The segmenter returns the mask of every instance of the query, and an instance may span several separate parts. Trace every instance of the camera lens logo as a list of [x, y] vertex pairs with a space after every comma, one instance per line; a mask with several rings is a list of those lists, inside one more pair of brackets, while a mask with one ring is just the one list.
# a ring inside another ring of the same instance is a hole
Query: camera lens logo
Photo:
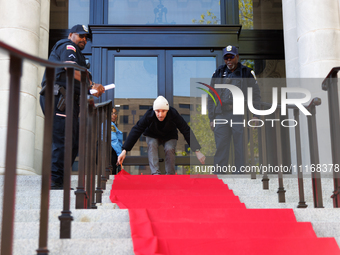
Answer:
[[[201, 113], [202, 115], [206, 115], [207, 105], [207, 95], [208, 94], [211, 97], [214, 102], [215, 106], [217, 106], [217, 103], [215, 98], [213, 94], [208, 90], [200, 87], [195, 87], [206, 92], [207, 94], [204, 94], [201, 95]], [[214, 88], [206, 84], [201, 82], [196, 82], [207, 87], [208, 88], [215, 94], [221, 105], [222, 107], [222, 102], [220, 97], [217, 92]]]

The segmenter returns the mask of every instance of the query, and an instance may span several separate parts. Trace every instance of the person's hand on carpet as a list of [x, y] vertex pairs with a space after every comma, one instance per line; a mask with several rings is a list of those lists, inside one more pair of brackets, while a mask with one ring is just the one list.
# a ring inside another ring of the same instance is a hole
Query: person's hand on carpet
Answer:
[[126, 150], [122, 150], [121, 154], [119, 155], [117, 161], [117, 165], [122, 165], [123, 162], [126, 156]]
[[203, 153], [199, 152], [201, 151], [197, 151], [195, 152], [196, 154], [197, 159], [202, 163], [200, 164], [205, 164], [205, 160], [206, 158]]

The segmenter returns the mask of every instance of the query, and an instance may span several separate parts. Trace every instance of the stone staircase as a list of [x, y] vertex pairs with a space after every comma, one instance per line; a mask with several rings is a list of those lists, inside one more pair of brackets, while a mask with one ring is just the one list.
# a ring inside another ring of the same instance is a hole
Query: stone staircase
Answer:
[[[103, 195], [101, 204], [97, 204], [98, 209], [75, 209], [75, 194], [71, 191], [71, 209], [73, 217], [71, 239], [59, 239], [59, 233], [60, 223], [58, 218], [61, 214], [63, 201], [61, 190], [52, 190], [50, 194], [49, 235], [48, 244], [49, 254], [55, 255], [66, 254], [123, 254], [134, 254], [131, 236], [128, 210], [119, 209], [116, 204], [112, 204], [109, 198], [109, 195], [114, 176], [111, 176]], [[299, 200], [297, 178], [284, 178], [284, 185], [286, 192], [286, 203], [278, 203], [278, 181], [276, 176], [270, 176], [269, 190], [263, 190], [260, 176], [255, 180], [251, 180], [250, 176], [244, 177], [219, 175], [219, 176], [248, 208], [293, 208], [295, 214], [298, 221], [310, 221], [318, 237], [335, 237], [340, 247], [340, 232], [339, 209], [333, 209], [331, 197], [333, 186], [333, 181], [330, 177], [322, 179], [324, 208], [317, 209], [313, 208], [313, 204], [311, 184], [311, 178], [305, 177], [304, 182], [305, 198], [308, 208], [302, 209], [296, 208]], [[38, 241], [40, 210], [40, 200], [41, 176], [17, 176], [17, 190], [13, 255], [35, 254], [38, 247]], [[0, 176], [0, 201], [2, 206], [3, 184], [3, 176]], [[74, 189], [77, 185], [77, 176], [71, 176], [71, 185]], [[0, 213], [2, 220], [2, 207]]]
[[333, 194], [333, 180], [330, 176], [326, 176], [321, 179], [323, 202], [324, 208], [314, 208], [312, 190], [312, 182], [310, 176], [304, 176], [304, 187], [305, 201], [308, 206], [307, 208], [297, 208], [299, 200], [298, 185], [297, 177], [289, 176], [284, 176], [283, 182], [286, 193], [286, 203], [278, 203], [278, 182], [277, 175], [269, 175], [269, 190], [263, 190], [262, 185], [262, 176], [257, 175], [257, 179], [250, 179], [250, 176], [245, 177], [241, 177], [229, 175], [219, 175], [220, 178], [233, 190], [235, 195], [239, 196], [241, 202], [245, 203], [247, 208], [293, 208], [297, 221], [304, 222], [311, 222], [315, 232], [318, 237], [334, 237], [340, 247], [340, 222], [339, 218], [340, 214], [340, 208], [333, 208], [333, 202], [330, 196]]
[[[109, 199], [109, 194], [112, 183], [112, 179], [108, 181], [107, 188], [103, 194], [102, 204], [97, 204], [98, 209], [75, 209], [75, 197], [74, 192], [71, 192], [71, 210], [73, 218], [71, 230], [71, 239], [59, 239], [60, 223], [58, 218], [61, 214], [63, 202], [62, 196], [63, 190], [51, 190], [50, 195], [49, 228], [48, 237], [48, 244], [49, 254], [57, 255], [66, 254], [121, 254], [123, 255], [134, 254], [131, 235], [128, 210], [120, 210], [116, 205], [111, 203]], [[13, 254], [18, 255], [33, 254], [37, 254], [36, 250], [39, 246], [38, 233], [39, 233], [40, 203], [41, 176], [17, 176], [16, 210], [15, 214], [14, 239]], [[2, 220], [3, 190], [3, 176], [0, 176], [0, 195], [1, 209], [0, 214]], [[71, 181], [71, 187], [75, 188], [77, 185], [77, 176], [72, 176]]]

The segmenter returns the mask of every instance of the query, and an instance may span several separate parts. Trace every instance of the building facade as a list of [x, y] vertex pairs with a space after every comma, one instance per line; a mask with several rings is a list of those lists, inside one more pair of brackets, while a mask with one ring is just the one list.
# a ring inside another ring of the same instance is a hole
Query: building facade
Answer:
[[[190, 93], [190, 78], [209, 78], [217, 67], [223, 63], [222, 48], [230, 44], [238, 46], [241, 61], [254, 69], [258, 78], [324, 78], [332, 67], [340, 65], [340, 51], [336, 48], [340, 37], [339, 31], [340, 21], [340, 0], [326, 0], [321, 2], [312, 0], [121, 0], [14, 0], [12, 1], [1, 1], [0, 40], [28, 53], [44, 58], [48, 57], [49, 51], [56, 41], [67, 36], [70, 28], [76, 24], [88, 24], [92, 34], [92, 39], [83, 51], [90, 62], [94, 81], [103, 84], [116, 83], [116, 89], [105, 92], [100, 101], [113, 100], [119, 109], [119, 128], [123, 131], [125, 136], [158, 95], [164, 95], [189, 122], [191, 104], [188, 100]], [[44, 69], [29, 63], [25, 63], [21, 91], [18, 167], [18, 174], [39, 174], [41, 170], [43, 118], [39, 103], [40, 82]], [[8, 56], [0, 54], [0, 63], [4, 78], [0, 90], [0, 97], [4, 105], [0, 115], [0, 140], [5, 141], [6, 130], [9, 75], [5, 71], [8, 67]], [[264, 82], [260, 86], [263, 101], [270, 103], [273, 84]], [[146, 146], [145, 141], [142, 137], [129, 155], [144, 155]], [[0, 145], [0, 174], [4, 168], [5, 142]], [[178, 155], [188, 153], [188, 149], [181, 137], [178, 143]], [[321, 161], [330, 162], [330, 150], [320, 151]], [[319, 146], [330, 147], [329, 137], [319, 139]], [[327, 123], [327, 116], [320, 116], [320, 129]], [[146, 167], [132, 167], [131, 172], [148, 171]], [[321, 92], [320, 88], [309, 88], [313, 95]], [[303, 156], [305, 163], [309, 162], [308, 149]], [[294, 161], [294, 149], [290, 148], [293, 154], [288, 156]], [[287, 82], [286, 86], [294, 86]]]

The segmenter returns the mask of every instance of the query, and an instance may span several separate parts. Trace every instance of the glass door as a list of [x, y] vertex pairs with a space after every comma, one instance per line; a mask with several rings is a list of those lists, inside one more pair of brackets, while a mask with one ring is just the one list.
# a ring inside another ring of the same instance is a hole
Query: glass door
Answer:
[[[152, 50], [123, 50], [121, 51], [109, 51], [108, 63], [108, 80], [113, 82], [116, 86], [109, 97], [114, 99], [114, 104], [118, 112], [118, 118], [117, 122], [119, 130], [123, 131], [123, 143], [131, 129], [145, 113], [150, 108], [152, 108], [153, 102], [158, 95], [164, 93], [165, 82], [164, 69], [164, 51]], [[133, 148], [127, 155], [130, 156], [147, 156], [147, 146], [145, 137], [142, 135]], [[138, 174], [142, 173], [149, 174], [150, 172], [149, 166], [124, 166], [124, 169], [132, 174]]]
[[[108, 75], [107, 79], [108, 83], [114, 82], [116, 86], [113, 91], [107, 91], [107, 98], [114, 98], [114, 103], [118, 111], [118, 129], [123, 132], [124, 142], [131, 129], [137, 122], [153, 104], [153, 102], [158, 95], [164, 95], [168, 100], [171, 106], [175, 108], [187, 122], [190, 122], [190, 111], [193, 110], [190, 104], [190, 78], [210, 78], [218, 65], [222, 64], [222, 57], [221, 52], [210, 52], [210, 50], [124, 50], [118, 51], [108, 50]], [[129, 156], [147, 157], [147, 146], [145, 137], [142, 135], [128, 155]], [[179, 138], [176, 151], [177, 156], [181, 156], [190, 155], [189, 147], [185, 141], [183, 136], [179, 131]], [[149, 166], [140, 166], [124, 166], [124, 169], [128, 171], [132, 174], [150, 174]], [[185, 174], [186, 170], [182, 167], [177, 167], [178, 174]]]
[[[194, 50], [190, 51], [176, 50], [166, 52], [167, 74], [167, 88], [172, 97], [172, 105], [188, 123], [193, 130], [195, 135], [200, 142], [202, 133], [201, 135], [202, 130], [199, 130], [191, 125], [190, 118], [196, 115], [200, 110], [199, 108], [200, 102], [194, 105], [190, 99], [190, 78], [210, 78], [218, 66], [222, 64], [223, 61], [221, 52], [211, 52], [208, 50]], [[183, 136], [179, 132], [179, 137], [176, 149], [176, 156], [184, 156], [195, 155], [190, 149]], [[189, 167], [178, 166], [176, 171], [180, 174], [184, 174], [189, 173]], [[209, 125], [208, 119], [204, 120], [202, 119], [201, 121], [203, 125]], [[206, 132], [210, 132], [209, 128]]]

